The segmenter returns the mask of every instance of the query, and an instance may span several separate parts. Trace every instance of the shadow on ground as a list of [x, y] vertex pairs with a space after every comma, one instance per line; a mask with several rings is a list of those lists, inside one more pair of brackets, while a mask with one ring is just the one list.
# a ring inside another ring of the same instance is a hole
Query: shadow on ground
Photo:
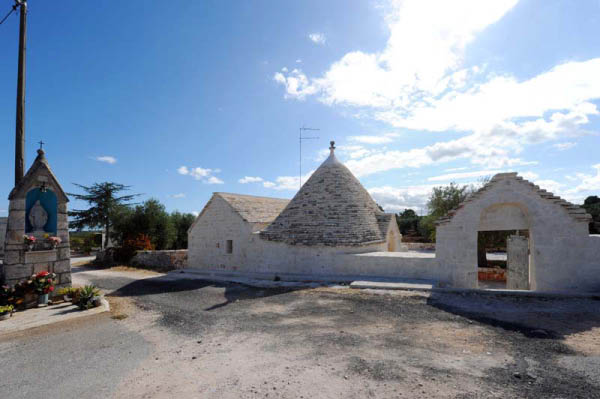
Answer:
[[178, 280], [167, 279], [162, 276], [150, 278], [132, 281], [107, 296], [134, 297], [140, 297], [145, 296], [184, 292], [191, 292], [203, 289], [209, 287], [223, 289], [224, 302], [218, 303], [207, 307], [202, 310], [209, 311], [224, 307], [233, 302], [250, 300], [284, 294], [296, 290], [291, 288], [271, 288], [259, 289], [236, 283], [220, 283], [197, 279], [176, 279]]
[[427, 301], [429, 305], [444, 311], [484, 324], [510, 331], [518, 332], [529, 338], [550, 339], [563, 339], [568, 335], [589, 330], [600, 326], [600, 301], [596, 298], [551, 298], [497, 297], [473, 293], [459, 294], [449, 294], [433, 292]]

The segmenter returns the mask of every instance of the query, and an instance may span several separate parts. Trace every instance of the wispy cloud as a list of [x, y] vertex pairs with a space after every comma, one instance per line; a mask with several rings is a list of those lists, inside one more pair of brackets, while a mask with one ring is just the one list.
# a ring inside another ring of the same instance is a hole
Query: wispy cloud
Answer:
[[[273, 181], [262, 181], [263, 187], [280, 191], [283, 190], [297, 191], [300, 187], [300, 180], [298, 176], [278, 176], [273, 183]], [[314, 172], [314, 169], [306, 174], [302, 178], [302, 182], [303, 184], [311, 177]]]
[[578, 144], [574, 142], [565, 142], [563, 143], [559, 143], [553, 144], [553, 147], [558, 150], [561, 151], [567, 150], [576, 146]]
[[213, 175], [222, 171], [219, 169], [212, 169], [197, 167], [193, 168], [189, 168], [185, 166], [182, 166], [177, 169], [178, 174], [194, 177], [193, 178], [207, 184], [225, 184], [222, 180]]
[[184, 198], [187, 196], [183, 193], [176, 193], [178, 194], [174, 194], [170, 195], [171, 198], [175, 198], [176, 199], [180, 198]]
[[395, 138], [399, 137], [399, 134], [395, 133], [388, 133], [381, 135], [366, 135], [350, 136], [348, 139], [351, 141], [366, 144], [384, 144], [388, 143], [393, 142]]
[[437, 182], [443, 181], [447, 182], [469, 178], [481, 177], [488, 176], [492, 176], [503, 171], [499, 170], [482, 170], [480, 171], [467, 172], [457, 173], [452, 173], [436, 176], [430, 177], [426, 180], [431, 181], [439, 181]]
[[264, 179], [260, 177], [245, 176], [245, 177], [238, 180], [239, 183], [244, 184], [260, 182], [262, 182]]
[[326, 38], [324, 34], [315, 32], [316, 33], [310, 33], [308, 36], [309, 39], [313, 42], [317, 44], [324, 45], [326, 41]]
[[100, 156], [94, 157], [95, 160], [100, 162], [104, 162], [109, 164], [113, 164], [117, 163], [117, 159], [115, 157], [111, 156], [106, 156], [106, 155], [104, 156]]

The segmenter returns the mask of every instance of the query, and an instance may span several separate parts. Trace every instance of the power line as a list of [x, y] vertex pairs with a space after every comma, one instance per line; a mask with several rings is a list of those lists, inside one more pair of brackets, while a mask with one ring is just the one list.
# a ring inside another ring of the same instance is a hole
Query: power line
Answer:
[[5, 22], [8, 18], [17, 8], [19, 4], [17, 3], [13, 5], [12, 8], [6, 16], [0, 21], [0, 25]]

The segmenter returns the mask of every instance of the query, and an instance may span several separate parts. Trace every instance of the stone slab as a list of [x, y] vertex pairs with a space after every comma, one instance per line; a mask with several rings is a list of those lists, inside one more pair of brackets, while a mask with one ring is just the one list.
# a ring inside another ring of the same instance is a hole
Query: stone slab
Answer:
[[35, 263], [52, 262], [57, 260], [57, 250], [49, 250], [47, 251], [30, 251], [25, 253], [25, 264]]
[[41, 308], [34, 308], [14, 313], [8, 320], [0, 321], [0, 337], [9, 334], [47, 325], [64, 322], [65, 321], [102, 313], [110, 310], [110, 306], [106, 300], [102, 297], [102, 305], [85, 311], [79, 310], [77, 306], [70, 303], [62, 303]]
[[350, 284], [350, 288], [359, 289], [374, 289], [397, 290], [430, 290], [436, 286], [438, 284], [435, 282], [428, 283], [424, 281], [422, 282], [390, 282], [368, 281], [355, 281]]

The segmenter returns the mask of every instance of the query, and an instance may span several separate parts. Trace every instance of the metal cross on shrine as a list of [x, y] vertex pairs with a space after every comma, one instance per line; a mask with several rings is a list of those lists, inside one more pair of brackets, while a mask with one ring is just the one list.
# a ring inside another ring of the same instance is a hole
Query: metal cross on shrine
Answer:
[[43, 145], [45, 144], [47, 144], [42, 141], [41, 141], [37, 143], [41, 144], [40, 145], [40, 149], [43, 149]]

